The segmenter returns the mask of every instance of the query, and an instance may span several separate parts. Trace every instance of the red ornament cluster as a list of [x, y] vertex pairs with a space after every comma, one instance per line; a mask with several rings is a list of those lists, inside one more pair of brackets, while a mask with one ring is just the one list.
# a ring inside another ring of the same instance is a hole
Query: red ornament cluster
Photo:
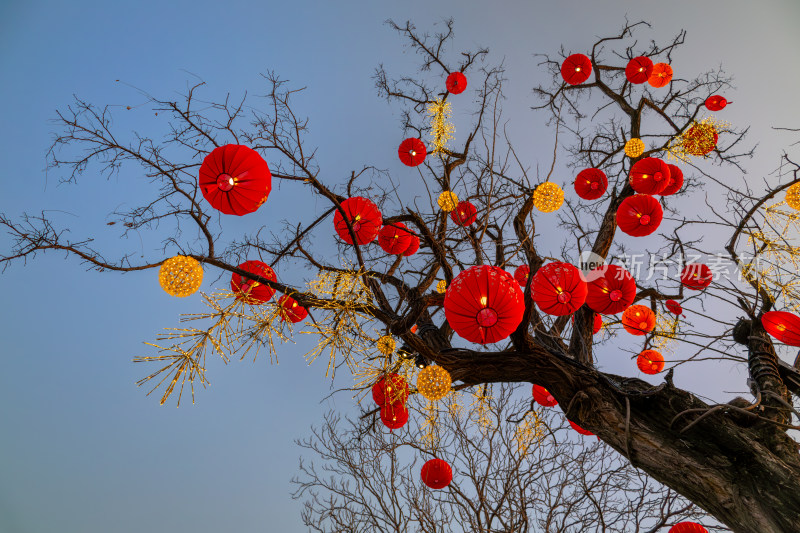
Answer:
[[405, 379], [399, 375], [394, 373], [390, 373], [385, 375], [374, 384], [372, 388], [372, 395], [373, 399], [380, 407], [380, 417], [384, 425], [392, 430], [401, 428], [406, 424], [409, 418], [409, 413], [405, 405], [409, 395], [409, 387]]
[[682, 188], [684, 181], [683, 173], [680, 168], [675, 165], [667, 164], [670, 172], [670, 179], [667, 185], [660, 193], [661, 196], [667, 196], [675, 194]]
[[241, 216], [256, 211], [267, 199], [271, 191], [271, 173], [265, 160], [253, 149], [240, 145], [229, 144], [216, 148], [205, 157], [199, 171], [199, 187], [205, 199], [216, 209], [225, 214]]
[[660, 194], [669, 185], [671, 173], [669, 167], [665, 162], [657, 158], [649, 157], [637, 161], [631, 168], [629, 175], [631, 186], [636, 192], [651, 195]]

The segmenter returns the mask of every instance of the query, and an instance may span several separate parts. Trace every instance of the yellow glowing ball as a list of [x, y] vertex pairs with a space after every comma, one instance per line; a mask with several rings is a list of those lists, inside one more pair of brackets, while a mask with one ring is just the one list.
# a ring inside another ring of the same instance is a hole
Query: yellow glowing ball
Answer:
[[796, 210], [800, 210], [800, 183], [797, 183], [788, 188], [786, 192], [785, 201], [788, 206]]
[[440, 366], [431, 365], [426, 367], [420, 371], [417, 380], [417, 388], [420, 394], [429, 400], [433, 401], [437, 401], [443, 398], [450, 390], [452, 383], [451, 375], [445, 369]]
[[391, 336], [385, 335], [378, 339], [376, 346], [379, 352], [385, 355], [389, 355], [393, 353], [395, 349], [396, 345], [395, 340]]
[[550, 182], [546, 182], [541, 184], [535, 189], [533, 197], [533, 205], [540, 211], [546, 213], [554, 212], [560, 208], [564, 200], [564, 192], [557, 184]]
[[442, 211], [449, 213], [455, 209], [459, 202], [458, 198], [456, 194], [450, 191], [445, 191], [441, 193], [438, 199], [438, 204]]
[[159, 282], [164, 291], [173, 296], [180, 297], [185, 297], [191, 295], [199, 289], [202, 283], [203, 276], [203, 272], [201, 264], [193, 258], [179, 255], [166, 260], [161, 266], [159, 272]]
[[637, 138], [632, 138], [626, 142], [624, 149], [627, 156], [634, 158], [641, 156], [645, 150], [645, 144], [641, 139]]
[[438, 281], [440, 282], [436, 284], [436, 291], [440, 294], [444, 294], [447, 290], [447, 283], [444, 279]]

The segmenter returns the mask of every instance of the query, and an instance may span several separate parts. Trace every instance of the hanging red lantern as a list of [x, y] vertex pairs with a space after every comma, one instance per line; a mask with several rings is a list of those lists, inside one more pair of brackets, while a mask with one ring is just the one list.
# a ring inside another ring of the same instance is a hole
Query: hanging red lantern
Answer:
[[398, 154], [400, 159], [405, 165], [413, 167], [419, 165], [424, 161], [427, 154], [425, 145], [419, 138], [406, 138], [400, 145], [398, 149]]
[[393, 404], [387, 404], [380, 407], [380, 416], [381, 420], [385, 426], [392, 430], [401, 428], [409, 421], [409, 412], [403, 403], [397, 403]]
[[199, 171], [199, 186], [204, 197], [214, 208], [226, 214], [241, 216], [256, 211], [267, 199], [271, 191], [271, 174], [265, 160], [253, 149], [240, 145], [229, 144], [216, 148], [205, 157]]
[[446, 79], [446, 85], [447, 91], [453, 94], [460, 94], [466, 89], [467, 85], [467, 79], [465, 75], [461, 72], [452, 72]]
[[665, 301], [665, 305], [668, 311], [676, 315], [682, 315], [683, 311], [682, 307], [677, 301], [669, 299]]
[[599, 198], [606, 192], [608, 185], [608, 180], [606, 174], [601, 170], [597, 168], [588, 168], [579, 172], [574, 183], [575, 190], [579, 197], [585, 200], [595, 200]]
[[608, 315], [622, 312], [632, 304], [635, 298], [637, 289], [636, 283], [632, 275], [625, 269], [617, 265], [603, 265], [592, 272], [602, 274], [592, 278], [588, 285], [586, 301], [587, 306], [596, 312]]
[[293, 298], [287, 295], [283, 295], [278, 300], [278, 304], [282, 310], [280, 312], [282, 320], [297, 323], [305, 319], [308, 315], [307, 309], [298, 304]]
[[593, 331], [593, 335], [598, 333], [602, 328], [603, 325], [601, 316], [597, 313], [594, 314]]
[[648, 307], [641, 305], [632, 305], [623, 312], [621, 321], [624, 329], [633, 335], [640, 336], [644, 335], [654, 329], [656, 321], [655, 313]]
[[616, 217], [617, 223], [620, 230], [629, 235], [636, 237], [646, 236], [652, 234], [659, 226], [663, 217], [663, 210], [658, 200], [652, 196], [645, 194], [639, 194], [625, 198], [622, 202], [617, 210]]
[[563, 78], [568, 84], [573, 85], [581, 84], [587, 80], [591, 74], [592, 68], [591, 60], [588, 56], [581, 54], [574, 54], [567, 57], [562, 64], [561, 69], [561, 74]]
[[459, 201], [455, 209], [450, 212], [450, 217], [453, 222], [464, 227], [471, 225], [477, 220], [477, 209], [470, 201]]
[[637, 366], [645, 374], [653, 375], [662, 371], [664, 367], [664, 360], [663, 356], [660, 352], [653, 350], [644, 350], [637, 356]]
[[654, 66], [652, 60], [644, 56], [640, 56], [630, 60], [625, 70], [627, 80], [633, 84], [640, 84], [645, 83], [649, 79], [653, 72]]
[[673, 79], [673, 69], [669, 64], [663, 63], [656, 63], [653, 67], [652, 73], [647, 80], [649, 84], [655, 88], [660, 88], [666, 86]]
[[399, 222], [395, 222], [386, 225], [378, 232], [378, 242], [380, 246], [386, 253], [396, 255], [403, 254], [412, 243], [412, 239], [413, 235], [403, 223]]
[[552, 407], [558, 405], [557, 400], [551, 395], [547, 389], [541, 386], [534, 384], [532, 388], [532, 392], [533, 398], [539, 405], [546, 407]]
[[685, 266], [681, 273], [681, 282], [687, 289], [701, 291], [710, 285], [713, 280], [713, 274], [708, 266], [704, 264], [690, 263]]
[[716, 130], [712, 124], [696, 123], [683, 133], [681, 137], [681, 146], [686, 153], [696, 156], [705, 156], [716, 148], [719, 136]]
[[[276, 290], [269, 286], [242, 276], [237, 273], [233, 273], [231, 280], [231, 290], [235, 294], [236, 298], [250, 304], [262, 304], [271, 298]], [[260, 261], [247, 261], [238, 266], [238, 268], [271, 281], [277, 281], [276, 275], [274, 271], [271, 267]]]
[[534, 300], [541, 310], [549, 315], [562, 316], [573, 313], [584, 303], [587, 293], [587, 284], [580, 270], [572, 264], [561, 262], [552, 262], [540, 268], [535, 275], [532, 283]]
[[677, 193], [682, 188], [684, 181], [684, 177], [680, 168], [672, 164], [667, 164], [670, 172], [670, 179], [667, 185], [659, 194], [663, 196], [668, 196]]
[[519, 265], [515, 270], [513, 275], [515, 280], [519, 283], [520, 286], [526, 286], [530, 273], [530, 269], [528, 265]]
[[405, 256], [410, 256], [415, 254], [419, 250], [420, 244], [420, 239], [417, 235], [411, 234], [411, 238], [409, 246], [403, 254]]
[[800, 347], [800, 317], [792, 313], [784, 311], [769, 311], [762, 315], [761, 320], [763, 327], [769, 334], [782, 343], [792, 346]]
[[444, 301], [445, 316], [452, 329], [460, 336], [468, 341], [483, 344], [494, 343], [506, 338], [514, 331], [521, 322], [524, 309], [523, 293], [512, 276], [498, 267], [481, 265], [471, 267], [458, 275], [447, 289]]
[[448, 486], [452, 480], [452, 470], [449, 464], [445, 461], [441, 459], [436, 458], [428, 461], [422, 466], [421, 473], [421, 477], [424, 484], [433, 489], [442, 489]]
[[686, 521], [675, 524], [671, 527], [668, 533], [708, 533], [708, 530], [701, 525], [694, 522]]
[[725, 98], [719, 95], [712, 95], [707, 98], [704, 103], [707, 109], [711, 111], [719, 111], [725, 108], [728, 102]]
[[372, 396], [374, 401], [381, 406], [388, 404], [405, 403], [409, 395], [409, 387], [404, 377], [395, 373], [389, 373], [380, 378], [372, 387]]
[[670, 179], [670, 170], [668, 165], [663, 161], [657, 158], [649, 157], [637, 161], [632, 167], [629, 175], [631, 186], [636, 192], [650, 195], [659, 194], [668, 186]]
[[[352, 227], [358, 245], [363, 245], [372, 242], [378, 234], [382, 223], [382, 216], [376, 205], [368, 199], [361, 197], [352, 197], [343, 201], [340, 205]], [[348, 244], [353, 244], [352, 238], [345, 219], [337, 208], [334, 215], [334, 227], [339, 237]]]
[[595, 434], [583, 428], [574, 422], [568, 419], [568, 421], [570, 425], [574, 430], [582, 435], [588, 436], [592, 436]]

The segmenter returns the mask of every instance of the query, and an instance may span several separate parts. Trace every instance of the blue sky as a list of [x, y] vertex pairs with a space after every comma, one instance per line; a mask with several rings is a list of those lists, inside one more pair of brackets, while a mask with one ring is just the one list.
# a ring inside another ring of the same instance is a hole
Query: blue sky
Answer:
[[[585, 50], [597, 36], [617, 32], [624, 19], [646, 19], [655, 26], [646, 38], [666, 38], [685, 27], [688, 41], [673, 63], [691, 73], [722, 65], [736, 77], [728, 121], [753, 125], [750, 139], [761, 143], [759, 155], [747, 166], [754, 181], [774, 169], [788, 137], [769, 130], [774, 126], [800, 127], [795, 93], [800, 81], [795, 54], [800, 47], [800, 5], [795, 1], [576, 2], [497, 1], [493, 2], [227, 2], [78, 2], [6, 1], [0, 4], [0, 118], [1, 179], [0, 210], [10, 215], [46, 210], [79, 235], [89, 235], [111, 248], [155, 253], [158, 240], [118, 240], [117, 228], [105, 227], [106, 213], [144, 193], [122, 176], [110, 180], [86, 174], [77, 186], [58, 186], [58, 175], [43, 172], [56, 110], [70, 104], [73, 94], [98, 105], [110, 105], [121, 131], [162, 127], [134, 87], [170, 99], [198, 77], [208, 82], [208, 96], [263, 92], [259, 73], [271, 70], [307, 91], [296, 100], [299, 111], [311, 118], [310, 142], [317, 146], [324, 179], [334, 183], [366, 163], [400, 171], [394, 158], [400, 137], [399, 110], [378, 99], [371, 76], [378, 63], [397, 72], [411, 73], [412, 58], [383, 20], [412, 21], [423, 30], [446, 17], [455, 17], [456, 47], [489, 46], [492, 60], [504, 60], [507, 70], [506, 105], [531, 164], [548, 161], [552, 145], [542, 117], [531, 112], [531, 87], [544, 78], [534, 53]], [[302, 531], [298, 503], [289, 499], [290, 483], [300, 451], [292, 444], [329, 410], [352, 410], [349, 394], [333, 395], [322, 363], [308, 367], [301, 357], [303, 346], [286, 346], [276, 367], [263, 361], [210, 365], [211, 388], [199, 392], [197, 405], [163, 406], [134, 385], [145, 371], [130, 361], [161, 328], [175, 325], [179, 313], [197, 311], [200, 299], [171, 299], [158, 288], [155, 272], [116, 274], [89, 272], [75, 260], [52, 254], [10, 266], [0, 277], [3, 344], [0, 354], [0, 530], [5, 533], [121, 533], [174, 531], [211, 532]], [[294, 203], [270, 201], [264, 221], [288, 218], [297, 206], [315, 209], [297, 197]], [[247, 231], [254, 220], [244, 219], [226, 225], [226, 231]], [[204, 290], [213, 287], [217, 275], [208, 272]], [[703, 378], [686, 375], [687, 384], [701, 385]], [[726, 368], [722, 383], [737, 375]]]

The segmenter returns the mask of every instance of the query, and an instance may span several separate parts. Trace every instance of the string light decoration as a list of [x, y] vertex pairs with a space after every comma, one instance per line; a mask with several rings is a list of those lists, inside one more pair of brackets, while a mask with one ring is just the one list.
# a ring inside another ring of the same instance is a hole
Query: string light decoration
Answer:
[[544, 213], [548, 213], [556, 211], [562, 206], [564, 199], [564, 191], [557, 184], [550, 182], [545, 182], [536, 187], [533, 196], [533, 204], [538, 210]]
[[788, 188], [786, 191], [785, 199], [785, 203], [792, 209], [800, 211], [800, 183], [796, 183]]
[[431, 401], [437, 401], [445, 397], [450, 390], [452, 384], [452, 380], [448, 371], [442, 367], [437, 365], [429, 365], [420, 371], [417, 378], [417, 387], [418, 391], [422, 396]]
[[447, 288], [447, 284], [446, 280], [439, 280], [436, 286], [436, 290], [438, 294], [443, 294], [446, 292]]
[[427, 112], [431, 119], [431, 130], [430, 135], [432, 139], [433, 150], [430, 152], [433, 154], [445, 152], [447, 142], [452, 139], [455, 129], [453, 125], [450, 121], [452, 112], [450, 103], [440, 99], [428, 104]]
[[645, 149], [645, 144], [641, 139], [637, 138], [632, 138], [625, 143], [624, 150], [626, 155], [631, 158], [636, 158], [640, 156], [644, 153]]
[[396, 347], [396, 342], [392, 337], [388, 335], [384, 335], [379, 338], [376, 343], [376, 347], [379, 352], [384, 355], [391, 355], [394, 351]]
[[710, 116], [699, 122], [695, 122], [681, 134], [671, 139], [666, 149], [668, 158], [680, 161], [691, 162], [691, 157], [704, 157], [716, 148], [719, 134], [730, 130], [730, 123], [718, 120]]
[[164, 291], [172, 296], [181, 297], [186, 297], [196, 292], [201, 287], [203, 276], [203, 270], [201, 264], [192, 257], [179, 255], [168, 259], [163, 262], [159, 270], [159, 282]]
[[525, 453], [534, 444], [539, 444], [546, 434], [547, 429], [535, 409], [527, 412], [521, 423], [515, 429], [514, 437], [519, 451]]
[[678, 314], [674, 314], [670, 309], [670, 313], [659, 313], [656, 317], [656, 321], [650, 345], [654, 349], [664, 353], [672, 351], [674, 344], [678, 337], [678, 333], [680, 322]]
[[440, 194], [438, 198], [437, 203], [441, 210], [448, 213], [454, 210], [457, 206], [459, 202], [457, 195], [451, 191], [445, 191]]
[[472, 397], [472, 401], [469, 407], [469, 417], [478, 427], [485, 436], [495, 427], [492, 406], [492, 399], [491, 388], [489, 384], [485, 384], [482, 386], [477, 387], [473, 390]]

